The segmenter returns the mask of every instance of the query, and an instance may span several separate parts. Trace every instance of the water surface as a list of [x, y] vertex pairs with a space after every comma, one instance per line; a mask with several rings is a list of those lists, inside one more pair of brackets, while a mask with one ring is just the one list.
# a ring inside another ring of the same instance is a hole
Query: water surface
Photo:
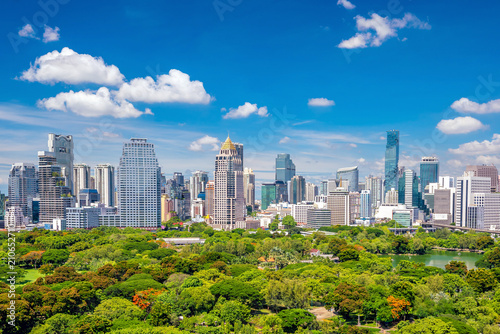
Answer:
[[431, 266], [438, 267], [444, 269], [446, 264], [453, 260], [465, 262], [468, 269], [476, 268], [475, 263], [478, 260], [482, 258], [482, 254], [466, 252], [444, 251], [435, 250], [423, 255], [383, 255], [383, 257], [388, 257], [392, 258], [392, 264], [394, 268], [402, 260], [406, 260], [423, 263], [427, 266]]

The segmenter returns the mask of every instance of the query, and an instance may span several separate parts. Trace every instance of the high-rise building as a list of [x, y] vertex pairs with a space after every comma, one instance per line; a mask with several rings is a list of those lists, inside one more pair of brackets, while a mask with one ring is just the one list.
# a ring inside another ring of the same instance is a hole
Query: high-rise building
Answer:
[[214, 215], [214, 207], [215, 189], [215, 185], [214, 181], [208, 181], [205, 191], [205, 211], [207, 216], [213, 217]]
[[120, 217], [120, 227], [130, 227], [153, 230], [161, 226], [160, 182], [161, 171], [159, 167], [154, 148], [154, 144], [147, 142], [147, 139], [141, 139], [133, 138], [128, 142], [124, 143], [119, 165], [117, 170], [118, 182], [117, 186], [118, 190], [118, 205]]
[[357, 219], [361, 217], [361, 197], [359, 192], [350, 192], [349, 195], [349, 223], [353, 223]]
[[319, 189], [319, 194], [322, 195], [327, 196], [328, 194], [328, 180], [325, 180], [321, 181]]
[[350, 219], [350, 205], [349, 192], [345, 189], [341, 188], [337, 188], [337, 190], [329, 193], [327, 201], [327, 209], [331, 211], [331, 225], [349, 225]]
[[20, 207], [22, 214], [30, 220], [33, 218], [32, 202], [37, 193], [37, 172], [34, 164], [28, 163], [14, 163], [10, 171], [8, 184], [9, 206], [12, 207]]
[[90, 178], [91, 180], [91, 170], [89, 165], [83, 164], [74, 164], [73, 169], [73, 193], [76, 197], [78, 203], [78, 197], [80, 190], [85, 189], [91, 189]]
[[427, 192], [425, 189], [430, 183], [437, 183], [439, 179], [439, 161], [437, 157], [423, 157], [420, 163], [420, 177], [421, 193], [423, 194]]
[[474, 176], [481, 177], [489, 177], [491, 180], [491, 192], [497, 192], [498, 190], [498, 179], [499, 177], [497, 168], [493, 165], [470, 165], [466, 167], [466, 171], [469, 172], [473, 172]]
[[371, 203], [372, 203], [370, 190], [362, 190], [360, 197], [360, 217], [363, 218], [368, 218], [372, 217], [372, 207]]
[[206, 185], [208, 181], [208, 173], [203, 171], [195, 171], [190, 178], [190, 193], [191, 199], [192, 201], [196, 200], [199, 196], [200, 193], [204, 193], [205, 191]]
[[391, 204], [395, 205], [399, 203], [399, 193], [396, 189], [392, 188], [392, 189], [385, 193], [385, 204]]
[[332, 215], [330, 210], [326, 209], [311, 209], [306, 211], [307, 219], [306, 217], [307, 223], [307, 227], [309, 228], [313, 228], [318, 229], [322, 227], [332, 226], [331, 225], [331, 217]]
[[455, 192], [455, 188], [443, 188], [434, 189], [434, 205], [432, 218], [434, 222], [444, 224], [450, 224], [455, 221], [455, 198], [456, 194]]
[[445, 189], [449, 189], [454, 187], [455, 185], [454, 178], [449, 176], [440, 176], [439, 179], [439, 187]]
[[382, 178], [373, 176], [370, 176], [366, 177], [366, 190], [370, 190], [371, 205], [372, 209], [374, 209], [378, 207], [383, 203], [384, 199], [384, 193], [383, 182]]
[[404, 198], [399, 197], [400, 203], [405, 204], [407, 208], [418, 207], [420, 199], [419, 196], [419, 180], [415, 172], [412, 170], [407, 169], [404, 173]]
[[255, 205], [255, 175], [252, 169], [250, 168], [246, 168], [244, 169], [243, 178], [244, 189], [245, 199], [245, 204], [246, 206], [250, 206], [253, 208]]
[[399, 170], [398, 166], [399, 160], [399, 131], [395, 130], [390, 130], [392, 131], [387, 131], [387, 140], [385, 158], [385, 194], [393, 188], [398, 190], [398, 174]]
[[99, 203], [100, 197], [99, 192], [95, 189], [80, 189], [78, 196], [78, 201], [79, 207], [91, 206], [91, 204], [95, 203]]
[[342, 179], [342, 184], [346, 181], [348, 182], [347, 189], [348, 191], [352, 192], [356, 192], [358, 191], [359, 181], [359, 171], [357, 166], [353, 166], [355, 167], [351, 167], [341, 168], [337, 170], [336, 177], [338, 179]]
[[244, 166], [244, 148], [242, 143], [233, 143], [237, 152], [239, 157], [240, 157], [242, 166]]
[[263, 183], [261, 187], [261, 210], [266, 210], [269, 206], [271, 204], [276, 203], [277, 194], [276, 191], [276, 184], [277, 183], [274, 182], [270, 183]]
[[305, 200], [308, 201], [314, 201], [316, 196], [318, 195], [318, 187], [313, 183], [308, 182], [307, 184], [306, 182], [306, 193]]
[[296, 204], [305, 200], [305, 194], [306, 189], [305, 185], [306, 185], [304, 176], [297, 175], [292, 177], [290, 181], [289, 194], [290, 203], [292, 204]]
[[[284, 202], [288, 202], [289, 200], [287, 188], [288, 186], [285, 182], [281, 181], [277, 180], [279, 181], [275, 181], [276, 191], [276, 203]], [[287, 182], [290, 183], [290, 181]]]
[[314, 208], [314, 202], [313, 202], [305, 201], [307, 202], [303, 202], [296, 204], [292, 204], [291, 207], [291, 215], [298, 224], [306, 224], [307, 222], [307, 212], [312, 209]]
[[74, 157], [73, 146], [74, 148], [73, 137], [70, 135], [65, 136], [63, 135], [58, 135], [51, 133], [48, 136], [48, 144], [49, 152], [53, 152], [57, 163], [61, 168], [61, 175], [65, 178], [65, 182], [66, 186], [70, 189], [71, 194], [75, 194], [73, 187], [73, 165]]
[[170, 199], [165, 193], [161, 197], [161, 220], [162, 222], [166, 222], [175, 216], [174, 209], [174, 199]]
[[285, 184], [292, 179], [293, 176], [295, 176], [295, 165], [290, 157], [290, 154], [282, 153], [277, 155], [276, 161], [275, 180], [278, 181], [283, 181]]
[[179, 187], [184, 187], [184, 177], [182, 173], [180, 172], [174, 172], [173, 176], [173, 180], [175, 180], [176, 185]]
[[229, 137], [222, 145], [219, 153], [216, 157], [215, 164], [215, 184], [214, 215], [213, 223], [218, 226], [225, 229], [233, 229], [238, 222], [243, 222], [246, 211], [245, 206], [243, 183], [243, 167], [241, 157]]
[[111, 207], [115, 206], [115, 167], [109, 164], [101, 164], [96, 166], [94, 171], [95, 177], [95, 183], [96, 189], [100, 196], [100, 203], [104, 203], [107, 207]]
[[40, 200], [40, 212], [39, 221], [44, 224], [52, 224], [54, 219], [65, 219], [66, 208], [74, 206], [74, 199], [71, 194], [70, 188], [65, 183], [72, 179], [64, 175], [63, 172], [66, 167], [62, 167], [57, 164], [55, 153], [43, 151], [38, 151], [39, 163], [39, 176], [38, 185]]
[[456, 225], [462, 227], [468, 227], [475, 228], [482, 223], [482, 218], [484, 213], [483, 209], [476, 210], [476, 205], [474, 202], [474, 194], [481, 193], [491, 193], [491, 177], [482, 177], [474, 176], [474, 172], [470, 171], [471, 172], [465, 172], [462, 177], [457, 178], [456, 197], [456, 204], [455, 215]]
[[90, 229], [95, 228], [99, 226], [99, 216], [101, 209], [97, 207], [93, 207], [85, 206], [86, 207], [66, 208], [66, 229]]
[[5, 216], [5, 208], [6, 198], [5, 194], [4, 194], [0, 192], [0, 220], [3, 220]]

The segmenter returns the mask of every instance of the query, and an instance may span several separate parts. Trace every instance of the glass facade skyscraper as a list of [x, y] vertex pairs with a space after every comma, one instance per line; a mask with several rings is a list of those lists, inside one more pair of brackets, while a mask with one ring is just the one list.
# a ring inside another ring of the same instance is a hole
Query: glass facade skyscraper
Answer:
[[336, 176], [337, 179], [342, 179], [342, 183], [345, 184], [344, 181], [348, 181], [348, 191], [351, 192], [358, 192], [359, 176], [359, 171], [357, 166], [353, 166], [355, 167], [350, 167], [338, 169]]
[[121, 227], [130, 227], [146, 229], [156, 229], [160, 227], [161, 221], [160, 180], [161, 174], [154, 148], [154, 144], [147, 142], [147, 139], [139, 139], [133, 138], [128, 142], [124, 143], [123, 150], [119, 165], [117, 170], [118, 182], [118, 198]]
[[393, 188], [398, 190], [398, 178], [399, 146], [399, 130], [391, 130], [387, 132], [387, 139], [385, 159], [385, 194]]
[[423, 195], [425, 192], [425, 187], [430, 183], [437, 183], [439, 179], [439, 162], [438, 158], [434, 157], [423, 157], [420, 163], [420, 175], [421, 191]]
[[28, 163], [15, 163], [10, 170], [8, 190], [9, 199], [8, 204], [12, 207], [16, 206], [21, 208], [24, 216], [27, 217], [32, 218], [32, 202], [37, 193], [37, 179], [36, 170], [34, 164]]
[[261, 210], [266, 210], [269, 206], [271, 204], [276, 202], [277, 195], [276, 192], [276, 183], [272, 182], [274, 183], [263, 183], [261, 189]]
[[281, 153], [276, 157], [276, 162], [275, 181], [283, 181], [285, 184], [292, 179], [293, 176], [295, 176], [295, 165], [290, 157], [290, 154]]

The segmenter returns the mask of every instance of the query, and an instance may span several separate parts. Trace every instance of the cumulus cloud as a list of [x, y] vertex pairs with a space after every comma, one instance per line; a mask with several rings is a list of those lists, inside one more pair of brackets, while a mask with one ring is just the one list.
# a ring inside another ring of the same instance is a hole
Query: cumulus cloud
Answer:
[[329, 100], [325, 98], [312, 98], [308, 100], [308, 104], [309, 106], [322, 107], [334, 106], [335, 104], [336, 103], [332, 100]]
[[404, 28], [429, 29], [432, 27], [427, 23], [420, 20], [414, 15], [410, 13], [406, 13], [402, 19], [390, 19], [387, 17], [383, 17], [375, 13], [373, 13], [370, 18], [365, 18], [359, 15], [354, 18], [356, 21], [356, 27], [359, 32], [349, 39], [343, 41], [337, 46], [340, 48], [350, 49], [372, 47], [377, 47], [390, 38], [397, 36], [397, 31]]
[[205, 90], [202, 82], [196, 80], [191, 82], [189, 75], [175, 69], [171, 69], [168, 74], [158, 75], [155, 81], [152, 77], [138, 78], [134, 79], [129, 83], [124, 83], [116, 94], [118, 99], [125, 99], [134, 102], [159, 103], [173, 103], [208, 104], [212, 98]]
[[350, 10], [355, 8], [356, 6], [349, 1], [347, 0], [338, 0], [337, 5], [343, 6], [346, 9]]
[[96, 134], [100, 134], [102, 137], [111, 138], [118, 138], [121, 136], [118, 134], [106, 131], [99, 130], [98, 128], [94, 127], [89, 127], [85, 129], [88, 133]]
[[54, 41], [58, 41], [60, 37], [59, 31], [60, 31], [59, 27], [52, 28], [46, 25], [45, 28], [43, 35], [43, 42], [46, 43]]
[[36, 34], [33, 28], [30, 24], [26, 24], [26, 25], [22, 27], [22, 29], [18, 31], [18, 35], [22, 37], [31, 38], [36, 38]]
[[151, 112], [148, 108], [143, 112], [136, 109], [130, 102], [123, 100], [117, 100], [113, 98], [109, 89], [105, 87], [101, 87], [97, 92], [88, 91], [81, 91], [77, 92], [71, 91], [64, 93], [60, 93], [54, 97], [38, 101], [38, 107], [50, 110], [57, 110], [66, 112], [70, 111], [76, 114], [86, 117], [90, 117], [111, 116], [115, 118], [136, 118], [144, 114], [150, 114]]
[[258, 108], [256, 104], [252, 104], [248, 102], [245, 103], [245, 104], [236, 108], [230, 108], [228, 113], [223, 116], [224, 119], [235, 119], [246, 118], [253, 114], [257, 114], [258, 116], [265, 117], [269, 116], [267, 107], [266, 106]]
[[446, 134], [464, 134], [487, 128], [482, 122], [472, 117], [468, 116], [466, 117], [458, 117], [454, 119], [442, 120], [437, 124], [437, 129]]
[[481, 155], [476, 158], [476, 163], [479, 164], [491, 165], [492, 164], [496, 165], [500, 165], [500, 159], [498, 156], [486, 155]]
[[283, 137], [281, 140], [280, 138], [279, 144], [285, 144], [289, 142], [290, 142], [291, 139], [288, 137], [287, 136]]
[[22, 73], [21, 79], [32, 82], [39, 82], [47, 84], [53, 84], [59, 82], [63, 82], [69, 84], [94, 83], [110, 86], [117, 86], [122, 84], [124, 77], [116, 66], [112, 65], [106, 65], [103, 59], [86, 54], [80, 54], [66, 47], [60, 52], [56, 50], [48, 53], [36, 59], [34, 64], [27, 70]]
[[472, 101], [467, 98], [462, 98], [452, 103], [451, 108], [458, 112], [463, 113], [485, 114], [494, 113], [500, 113], [500, 99], [492, 100], [488, 102], [484, 103], [479, 103]]
[[188, 148], [189, 150], [194, 151], [201, 151], [206, 147], [208, 146], [211, 151], [215, 151], [219, 150], [220, 140], [217, 138], [206, 135], [204, 137], [200, 138], [199, 139], [192, 142]]
[[496, 154], [500, 153], [500, 134], [494, 134], [491, 141], [485, 140], [481, 142], [477, 141], [474, 141], [462, 144], [456, 149], [448, 149], [452, 153], [462, 155], [485, 155]]

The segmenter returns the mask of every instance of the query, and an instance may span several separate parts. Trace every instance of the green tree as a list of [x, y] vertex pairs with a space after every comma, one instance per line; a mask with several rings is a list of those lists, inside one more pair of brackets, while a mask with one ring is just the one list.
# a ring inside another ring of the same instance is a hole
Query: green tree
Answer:
[[42, 256], [42, 260], [43, 264], [47, 264], [62, 265], [67, 261], [69, 257], [69, 253], [67, 250], [63, 249], [50, 249], [45, 252], [44, 252]]
[[285, 332], [292, 333], [296, 332], [300, 328], [312, 328], [315, 324], [315, 316], [309, 312], [305, 310], [301, 309], [289, 309], [279, 312], [278, 315], [282, 321], [282, 326]]
[[137, 306], [130, 301], [126, 299], [117, 297], [113, 297], [113, 298], [102, 301], [94, 310], [94, 315], [113, 321], [117, 319], [129, 320], [140, 319], [144, 317], [144, 312]]
[[471, 286], [474, 290], [481, 293], [492, 290], [497, 284], [497, 280], [496, 282], [495, 275], [489, 270], [480, 268], [478, 269], [472, 269], [467, 273], [466, 280]]
[[193, 287], [187, 288], [182, 291], [180, 295], [179, 304], [180, 307], [187, 311], [187, 314], [198, 314], [204, 312], [209, 312], [212, 308], [215, 302], [215, 297], [207, 287], [202, 286], [200, 287]]
[[463, 277], [467, 274], [468, 270], [467, 266], [466, 266], [465, 262], [452, 260], [447, 264], [445, 266], [446, 272], [451, 274], [455, 274], [459, 275]]
[[245, 322], [249, 319], [250, 315], [250, 308], [246, 305], [236, 300], [228, 301], [223, 304], [220, 309], [220, 318], [224, 321], [233, 324], [237, 321]]
[[340, 283], [335, 289], [335, 290], [329, 293], [325, 299], [325, 307], [329, 308], [334, 307], [341, 315], [349, 317], [351, 314], [355, 314], [359, 316], [363, 310], [363, 305], [365, 301], [369, 300], [370, 296], [365, 287], [355, 284], [344, 283]]
[[414, 323], [404, 326], [396, 332], [398, 333], [405, 334], [459, 334], [452, 324], [444, 322], [444, 321], [437, 318], [430, 317], [430, 318], [421, 319], [417, 320]]
[[395, 253], [400, 254], [404, 254], [408, 253], [409, 249], [409, 239], [403, 236], [396, 236], [392, 242], [392, 247]]
[[283, 222], [282, 222], [285, 227], [285, 228], [289, 229], [293, 228], [297, 226], [297, 224], [293, 217], [294, 216], [288, 215], [283, 218]]

